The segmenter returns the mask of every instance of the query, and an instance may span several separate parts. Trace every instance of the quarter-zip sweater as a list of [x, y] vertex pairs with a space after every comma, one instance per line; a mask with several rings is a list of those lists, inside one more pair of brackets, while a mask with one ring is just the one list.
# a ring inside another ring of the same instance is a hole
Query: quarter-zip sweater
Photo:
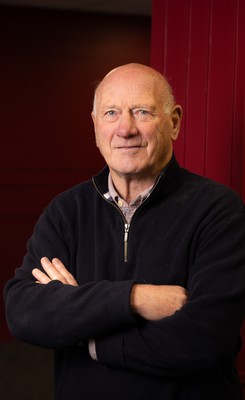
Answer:
[[[55, 399], [60, 400], [121, 400], [153, 399], [158, 400], [237, 400], [242, 399], [234, 362], [240, 348], [239, 331], [243, 320], [245, 305], [245, 217], [244, 206], [238, 195], [229, 188], [180, 168], [174, 158], [160, 176], [151, 194], [136, 211], [132, 219], [127, 237], [127, 262], [124, 255], [125, 220], [118, 207], [103, 196], [108, 190], [108, 167], [91, 180], [81, 184], [57, 196], [44, 211], [37, 223], [22, 265], [5, 287], [6, 314], [10, 330], [16, 338], [37, 345], [55, 349]], [[130, 305], [131, 286], [135, 283], [178, 285], [187, 288], [189, 295], [188, 302], [173, 315], [154, 322], [133, 315]], [[76, 279], [80, 286], [63, 285], [60, 281], [53, 281], [45, 285], [35, 284], [31, 272], [34, 267], [40, 267], [40, 260], [43, 256], [60, 258]], [[88, 351], [87, 340], [95, 338], [98, 361], [92, 360]]]

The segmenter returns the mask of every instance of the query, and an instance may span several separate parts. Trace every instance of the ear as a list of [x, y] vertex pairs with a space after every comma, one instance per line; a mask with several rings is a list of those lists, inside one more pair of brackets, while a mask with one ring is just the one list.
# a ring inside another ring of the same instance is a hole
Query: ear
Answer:
[[92, 121], [93, 119], [93, 123], [95, 126], [95, 115], [93, 110], [91, 113]]
[[94, 127], [95, 137], [96, 146], [98, 147], [97, 139], [96, 128], [96, 118], [94, 113], [92, 110], [91, 115], [93, 122]]
[[176, 140], [178, 137], [179, 132], [180, 130], [182, 115], [182, 107], [179, 105], [175, 105], [173, 109], [171, 114], [172, 126], [172, 136], [171, 134], [172, 140]]

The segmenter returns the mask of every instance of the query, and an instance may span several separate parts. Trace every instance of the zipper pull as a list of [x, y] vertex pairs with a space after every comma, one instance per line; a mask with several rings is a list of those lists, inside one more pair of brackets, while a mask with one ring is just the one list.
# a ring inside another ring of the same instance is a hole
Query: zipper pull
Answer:
[[127, 262], [128, 260], [128, 234], [130, 226], [130, 224], [126, 223], [125, 222], [124, 229], [124, 262]]

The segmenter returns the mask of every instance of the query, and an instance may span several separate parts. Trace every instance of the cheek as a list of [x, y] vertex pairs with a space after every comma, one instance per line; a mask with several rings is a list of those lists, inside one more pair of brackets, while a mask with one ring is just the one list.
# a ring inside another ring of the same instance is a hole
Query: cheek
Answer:
[[106, 151], [108, 151], [109, 147], [110, 147], [111, 137], [110, 135], [101, 132], [103, 131], [97, 131], [95, 135], [96, 143], [96, 144], [98, 148], [99, 148], [102, 153]]
[[172, 148], [172, 142], [170, 138], [167, 134], [163, 133], [157, 132], [150, 142], [148, 142], [149, 144], [149, 150], [148, 154], [156, 161], [159, 159], [161, 159], [166, 156]]
[[147, 142], [148, 140], [148, 146], [151, 152], [152, 151], [157, 151], [163, 148], [165, 141], [165, 135], [157, 130], [155, 130], [154, 134], [148, 135]]

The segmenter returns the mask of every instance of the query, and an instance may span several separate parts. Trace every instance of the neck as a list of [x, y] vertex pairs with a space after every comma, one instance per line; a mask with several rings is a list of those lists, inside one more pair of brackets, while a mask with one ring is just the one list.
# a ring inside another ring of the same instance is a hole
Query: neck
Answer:
[[128, 203], [129, 203], [135, 199], [144, 191], [154, 184], [157, 177], [156, 176], [152, 177], [148, 177], [147, 179], [139, 179], [139, 177], [136, 177], [120, 175], [111, 170], [110, 172], [113, 183], [114, 186], [117, 192], [120, 196], [122, 198]]

